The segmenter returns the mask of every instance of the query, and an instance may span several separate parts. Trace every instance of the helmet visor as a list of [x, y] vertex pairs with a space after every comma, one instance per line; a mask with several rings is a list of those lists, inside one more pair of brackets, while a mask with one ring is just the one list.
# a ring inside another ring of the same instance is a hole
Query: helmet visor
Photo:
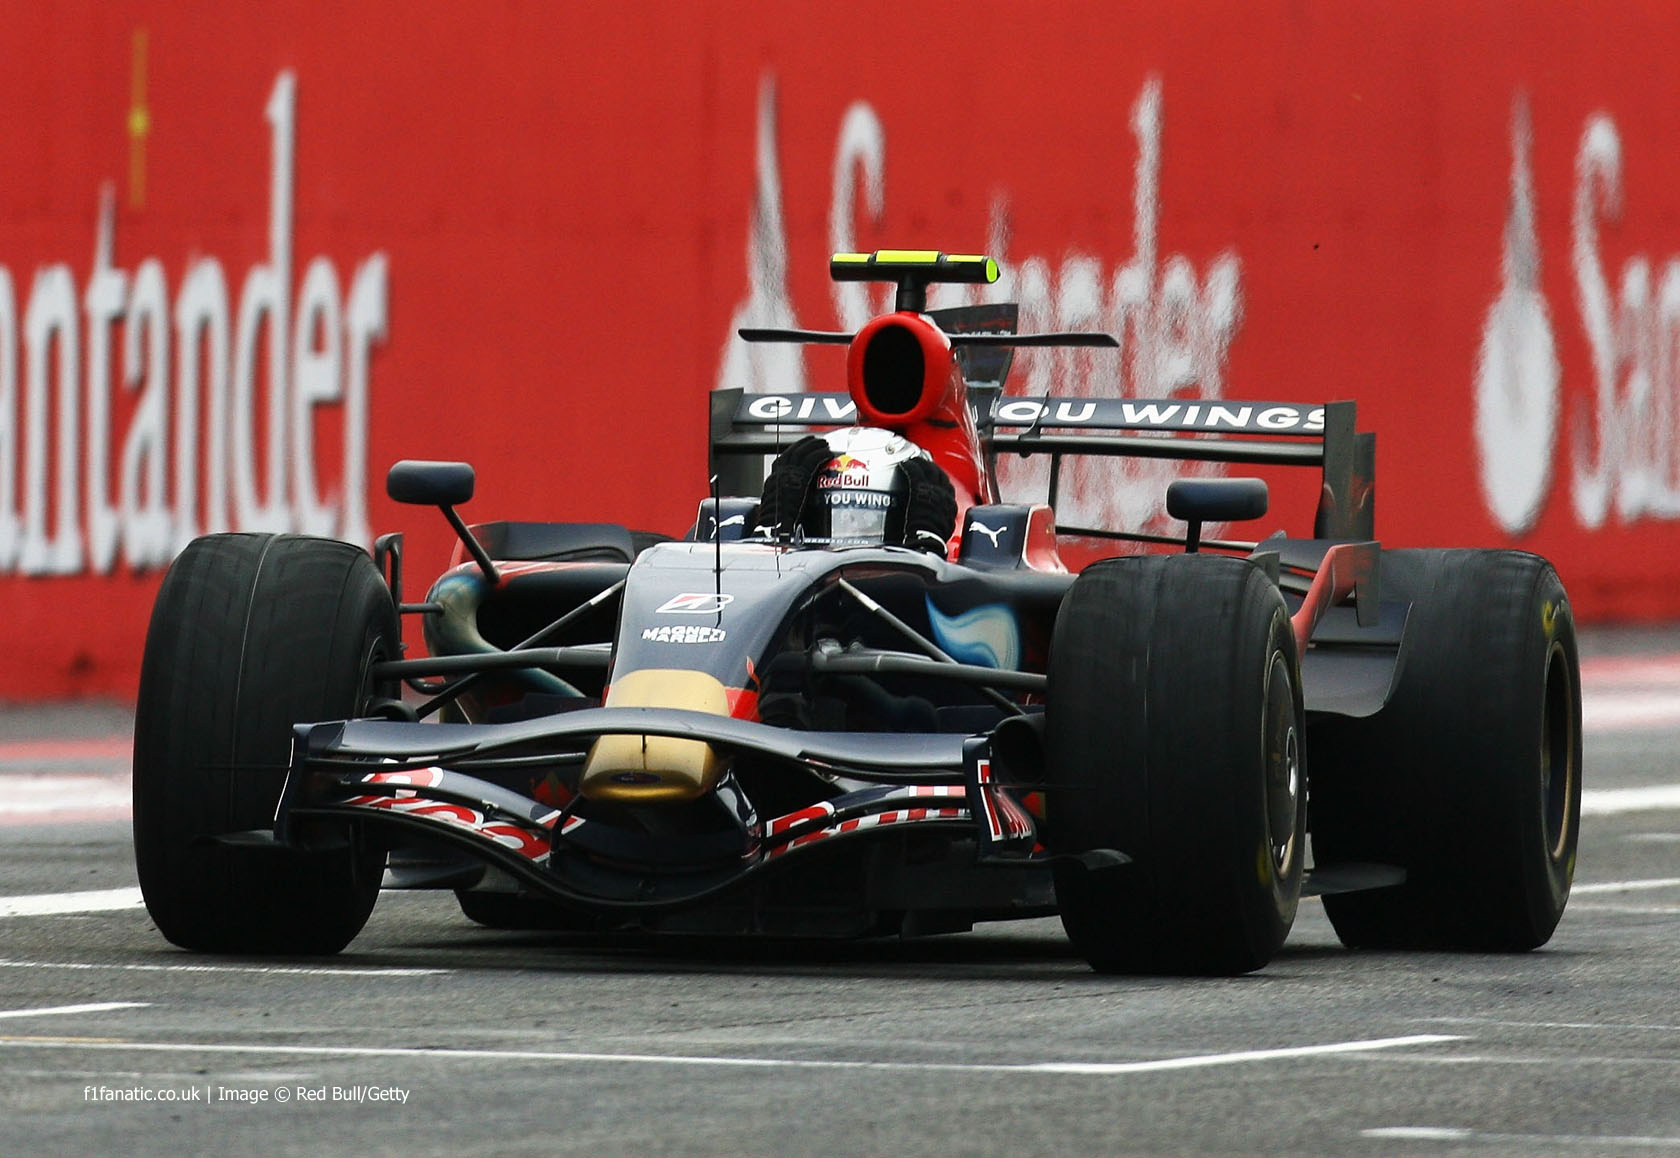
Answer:
[[849, 506], [835, 506], [830, 509], [830, 524], [831, 539], [834, 544], [854, 544], [859, 543], [880, 544], [886, 540], [887, 523], [890, 510], [884, 505], [879, 507]]

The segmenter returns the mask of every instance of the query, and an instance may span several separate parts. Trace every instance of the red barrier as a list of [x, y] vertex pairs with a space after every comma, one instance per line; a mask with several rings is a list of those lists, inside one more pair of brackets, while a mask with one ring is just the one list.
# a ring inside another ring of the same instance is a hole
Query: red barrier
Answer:
[[[211, 10], [162, 2], [35, 2], [8, 6], [8, 61], [0, 81], [0, 580], [15, 622], [0, 668], [0, 697], [132, 694], [149, 605], [163, 564], [196, 531], [285, 528], [352, 537], [409, 528], [411, 577], [442, 567], [448, 548], [442, 521], [383, 499], [382, 470], [397, 457], [469, 458], [481, 474], [469, 517], [599, 519], [679, 530], [702, 493], [708, 388], [843, 389], [843, 354], [731, 342], [737, 324], [853, 327], [884, 305], [875, 287], [828, 283], [830, 251], [913, 245], [993, 254], [1006, 268], [997, 287], [948, 287], [930, 306], [1007, 297], [1023, 302], [1023, 329], [1107, 328], [1123, 350], [1021, 352], [1012, 389], [1025, 394], [1360, 399], [1362, 426], [1379, 431], [1378, 535], [1388, 544], [1513, 544], [1554, 558], [1584, 619], [1680, 616], [1680, 75], [1672, 5], [1255, 4], [1077, 5], [780, 3], [492, 6], [468, 13], [387, 3]], [[1159, 528], [1169, 464], [1089, 464], [1067, 475], [1072, 515]], [[1274, 478], [1274, 523], [1309, 527], [1312, 480]], [[1040, 459], [1009, 465], [1007, 490], [1026, 498], [1045, 481]]]

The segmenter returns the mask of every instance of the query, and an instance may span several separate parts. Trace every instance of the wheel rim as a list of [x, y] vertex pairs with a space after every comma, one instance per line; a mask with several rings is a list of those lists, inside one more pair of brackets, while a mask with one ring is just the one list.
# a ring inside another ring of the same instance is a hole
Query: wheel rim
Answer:
[[1268, 836], [1273, 871], [1277, 880], [1286, 880], [1293, 874], [1297, 858], [1298, 831], [1297, 826], [1301, 789], [1300, 745], [1291, 674], [1286, 657], [1280, 652], [1274, 654], [1267, 678], [1263, 744]]
[[372, 677], [372, 666], [391, 659], [390, 648], [384, 636], [375, 630], [370, 635], [364, 647], [359, 672], [353, 717], [363, 717], [369, 715], [374, 705], [384, 700], [401, 697], [401, 681], [389, 680], [382, 684], [376, 683]]
[[[370, 633], [362, 652], [352, 718], [366, 717], [388, 690], [400, 694], [400, 684], [390, 680], [383, 688], [372, 679], [372, 665], [390, 659], [390, 649], [384, 636], [376, 631]], [[361, 823], [341, 823], [340, 831], [350, 840], [352, 853], [350, 860], [357, 887], [369, 886], [377, 890], [377, 884], [369, 885], [369, 880], [378, 881], [383, 879], [387, 854], [383, 848], [369, 844], [367, 831]], [[323, 824], [321, 820], [303, 822], [318, 825]]]
[[1574, 829], [1573, 804], [1579, 771], [1576, 758], [1574, 695], [1570, 672], [1561, 643], [1554, 641], [1548, 655], [1546, 683], [1541, 715], [1540, 758], [1540, 781], [1545, 837], [1550, 859], [1555, 862], [1561, 860], [1570, 844]]

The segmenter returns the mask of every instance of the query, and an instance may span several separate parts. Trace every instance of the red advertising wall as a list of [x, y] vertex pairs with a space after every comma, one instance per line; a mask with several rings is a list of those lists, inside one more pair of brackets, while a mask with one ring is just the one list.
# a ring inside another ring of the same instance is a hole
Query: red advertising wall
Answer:
[[[676, 531], [704, 489], [706, 391], [720, 384], [779, 390], [840, 388], [841, 353], [732, 344], [739, 323], [856, 324], [879, 304], [871, 289], [828, 284], [831, 249], [911, 246], [993, 254], [1009, 272], [988, 294], [1022, 300], [1027, 328], [1106, 327], [1124, 340], [1121, 352], [1023, 352], [1013, 390], [1036, 393], [1323, 400], [1353, 396], [1379, 439], [1378, 533], [1389, 544], [1514, 545], [1554, 558], [1584, 619], [1680, 616], [1680, 71], [1680, 25], [1669, 3], [1073, 4], [780, 2], [434, 6], [386, 3], [236, 5], [66, 1], [10, 4], [0, 86], [0, 581], [9, 615], [0, 698], [133, 693], [151, 595], [168, 560], [195, 532], [291, 528], [367, 541], [380, 530], [409, 529], [411, 577], [440, 568], [449, 544], [440, 519], [383, 498], [383, 469], [398, 457], [468, 458], [480, 469], [470, 516], [616, 520]], [[1081, 517], [1159, 524], [1163, 467], [1097, 465], [1070, 475], [1066, 505]], [[1311, 480], [1277, 480], [1274, 521], [1306, 531]], [[1010, 467], [1015, 494], [1043, 483], [1031, 461]]]

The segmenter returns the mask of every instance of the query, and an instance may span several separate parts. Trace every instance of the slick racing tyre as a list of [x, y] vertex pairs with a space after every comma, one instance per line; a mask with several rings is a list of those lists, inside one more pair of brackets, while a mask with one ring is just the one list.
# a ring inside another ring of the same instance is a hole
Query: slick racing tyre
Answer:
[[[1054, 884], [1064, 926], [1076, 947], [1099, 972], [1237, 975], [1263, 967], [1281, 946], [1293, 922], [1302, 886], [1306, 800], [1298, 662], [1284, 600], [1263, 572], [1244, 560], [1197, 554], [1119, 558], [1087, 568], [1066, 595], [1055, 626], [1049, 664], [1045, 842], [1054, 855]], [[1093, 849], [1111, 849], [1130, 857], [1132, 863], [1091, 869], [1069, 858]]]
[[397, 689], [372, 687], [368, 673], [373, 662], [398, 657], [399, 621], [389, 590], [366, 553], [346, 543], [287, 535], [224, 534], [193, 541], [172, 565], [161, 586], [148, 629], [137, 704], [133, 778], [135, 847], [139, 880], [149, 913], [166, 939], [188, 950], [235, 953], [324, 954], [340, 951], [365, 925], [381, 883], [384, 855], [345, 826], [315, 826], [301, 832], [303, 849], [220, 837], [271, 829], [287, 771], [294, 724], [356, 716], [376, 695]]
[[1566, 905], [1574, 871], [1581, 802], [1580, 693], [1576, 636], [1568, 600], [1553, 567], [1540, 557], [1515, 551], [1401, 550], [1383, 553], [1380, 587], [1384, 600], [1411, 600], [1398, 684], [1385, 708], [1367, 720], [1329, 720], [1314, 733], [1313, 847], [1317, 863], [1375, 862], [1399, 865], [1407, 874], [1401, 886], [1324, 897], [1325, 911], [1345, 945], [1378, 948], [1428, 947], [1523, 952], [1548, 941]]

